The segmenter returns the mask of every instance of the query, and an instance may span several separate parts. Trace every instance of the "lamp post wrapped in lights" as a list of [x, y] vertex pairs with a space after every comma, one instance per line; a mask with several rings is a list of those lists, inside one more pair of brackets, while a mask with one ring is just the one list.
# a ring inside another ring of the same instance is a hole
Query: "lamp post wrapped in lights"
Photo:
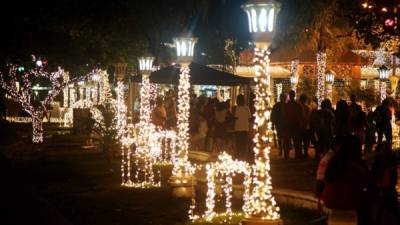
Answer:
[[390, 71], [389, 68], [383, 65], [382, 66], [378, 68], [379, 77], [380, 85], [380, 100], [383, 101], [386, 97], [386, 82], [389, 76]]
[[255, 80], [256, 84], [255, 115], [255, 121], [254, 125], [255, 133], [254, 141], [255, 163], [253, 166], [252, 181], [250, 195], [245, 201], [245, 205], [250, 206], [245, 209], [246, 218], [241, 223], [245, 225], [256, 224], [282, 224], [279, 213], [279, 209], [272, 194], [272, 186], [271, 177], [269, 173], [270, 165], [270, 160], [269, 156], [270, 150], [271, 140], [270, 136], [272, 132], [270, 119], [271, 99], [269, 64], [269, 53], [268, 48], [270, 45], [275, 32], [275, 26], [277, 15], [280, 9], [280, 3], [273, 0], [251, 0], [241, 6], [248, 16], [249, 28], [254, 40], [256, 46], [255, 51], [255, 69], [256, 75]]
[[335, 77], [335, 72], [331, 70], [330, 70], [325, 74], [326, 88], [326, 97], [332, 101], [333, 85]]
[[193, 173], [193, 168], [188, 160], [189, 140], [189, 120], [190, 98], [190, 74], [189, 76], [190, 70], [189, 65], [193, 59], [194, 49], [197, 39], [188, 35], [173, 39], [174, 41], [177, 52], [177, 60], [181, 67], [180, 70], [180, 74], [178, 90], [178, 105], [177, 126], [178, 130], [177, 135], [177, 153], [174, 160], [174, 165], [171, 178], [169, 179], [170, 184], [173, 188], [173, 197], [190, 197], [194, 195], [193, 186], [194, 182]]

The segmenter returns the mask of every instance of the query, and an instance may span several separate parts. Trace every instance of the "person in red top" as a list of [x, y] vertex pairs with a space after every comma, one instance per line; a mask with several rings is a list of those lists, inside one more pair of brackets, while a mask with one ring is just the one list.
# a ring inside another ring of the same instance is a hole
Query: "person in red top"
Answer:
[[294, 145], [295, 153], [295, 158], [301, 158], [301, 134], [302, 122], [304, 121], [301, 104], [295, 101], [295, 93], [292, 89], [289, 93], [289, 101], [284, 105], [283, 109], [284, 119], [285, 117], [284, 126], [284, 131], [285, 129], [284, 136], [284, 158], [287, 159], [289, 158], [289, 153], [292, 140]]

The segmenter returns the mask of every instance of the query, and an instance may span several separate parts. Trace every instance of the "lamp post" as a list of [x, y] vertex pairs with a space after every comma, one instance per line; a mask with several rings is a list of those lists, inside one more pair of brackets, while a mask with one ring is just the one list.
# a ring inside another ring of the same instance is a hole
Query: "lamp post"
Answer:
[[275, 33], [275, 26], [277, 15], [280, 9], [280, 3], [273, 0], [250, 0], [242, 6], [248, 17], [249, 29], [253, 37], [255, 44], [255, 69], [256, 75], [255, 80], [256, 84], [255, 117], [255, 126], [254, 124], [255, 134], [254, 141], [255, 163], [253, 166], [252, 181], [250, 195], [245, 204], [249, 206], [245, 212], [246, 217], [241, 223], [245, 225], [258, 224], [273, 224], [275, 225], [282, 224], [279, 213], [279, 209], [272, 194], [272, 186], [271, 177], [269, 173], [270, 165], [270, 160], [269, 155], [271, 142], [270, 135], [272, 132], [270, 119], [271, 99], [269, 64], [269, 53], [268, 49]]
[[335, 72], [331, 70], [328, 70], [326, 74], [325, 73], [326, 89], [326, 97], [332, 101], [333, 85], [335, 77]]
[[379, 78], [380, 83], [379, 87], [380, 93], [380, 97], [381, 103], [386, 97], [386, 82], [389, 76], [390, 71], [389, 68], [383, 65], [382, 66], [378, 68]]
[[189, 140], [189, 126], [190, 92], [190, 70], [189, 65], [193, 59], [194, 47], [198, 39], [189, 35], [185, 35], [174, 39], [177, 52], [177, 60], [181, 67], [180, 72], [178, 91], [178, 105], [177, 126], [178, 130], [177, 135], [177, 151], [175, 157], [173, 170], [169, 182], [173, 189], [172, 193], [174, 197], [191, 197], [194, 195], [193, 186], [194, 181], [192, 167], [188, 160]]

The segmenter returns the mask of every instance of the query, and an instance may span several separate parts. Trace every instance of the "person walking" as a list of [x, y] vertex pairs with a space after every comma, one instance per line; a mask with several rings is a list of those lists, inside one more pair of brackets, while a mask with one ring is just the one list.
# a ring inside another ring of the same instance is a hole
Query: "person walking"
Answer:
[[284, 158], [288, 160], [291, 145], [293, 140], [293, 144], [295, 151], [295, 158], [297, 159], [301, 158], [301, 133], [302, 121], [304, 121], [302, 110], [302, 106], [297, 102], [295, 100], [295, 91], [291, 90], [289, 93], [289, 101], [283, 106], [284, 124], [284, 143], [283, 147], [284, 153]]
[[285, 118], [283, 112], [283, 108], [286, 103], [286, 98], [287, 98], [286, 94], [282, 93], [280, 96], [280, 101], [276, 103], [273, 107], [271, 112], [271, 116], [272, 128], [275, 129], [277, 138], [277, 147], [279, 151], [279, 155], [282, 156], [283, 152], [283, 144], [284, 128], [284, 124]]
[[234, 109], [233, 112], [234, 120], [235, 118], [234, 128], [236, 143], [235, 142], [236, 147], [235, 150], [236, 148], [235, 154], [237, 158], [242, 160], [246, 160], [246, 156], [248, 155], [249, 137], [250, 122], [249, 120], [251, 119], [251, 115], [249, 107], [245, 105], [245, 100], [243, 95], [238, 95], [237, 98], [237, 105]]

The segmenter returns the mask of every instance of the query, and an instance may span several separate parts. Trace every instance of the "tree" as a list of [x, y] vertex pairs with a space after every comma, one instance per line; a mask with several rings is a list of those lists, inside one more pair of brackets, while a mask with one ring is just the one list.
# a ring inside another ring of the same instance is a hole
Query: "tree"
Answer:
[[[14, 101], [19, 103], [22, 107], [32, 118], [32, 143], [43, 143], [43, 130], [42, 121], [47, 111], [47, 107], [62, 90], [68, 84], [76, 82], [83, 78], [76, 78], [72, 79], [67, 82], [63, 80], [64, 70], [59, 67], [57, 71], [50, 73], [45, 70], [43, 66], [38, 66], [32, 69], [26, 70], [22, 66], [10, 65], [8, 75], [6, 76], [0, 73], [0, 87], [5, 90], [6, 95]], [[33, 95], [33, 82], [43, 78], [51, 83], [51, 88], [43, 99], [35, 99]]]
[[310, 77], [306, 76], [301, 76], [299, 82], [297, 86], [297, 91], [299, 95], [304, 94], [309, 98], [307, 99], [313, 99], [313, 96], [315, 96], [316, 90], [316, 81]]
[[348, 2], [343, 0], [305, 0], [301, 1], [297, 0], [285, 0], [280, 14], [279, 15], [277, 27], [277, 34], [273, 44], [273, 48], [283, 48], [289, 51], [295, 50], [297, 54], [305, 50], [311, 49], [316, 52], [317, 72], [317, 96], [319, 106], [325, 95], [325, 72], [327, 64], [327, 55], [338, 55], [358, 44], [353, 33], [351, 24], [347, 18], [348, 12], [347, 8]]
[[[368, 1], [360, 1], [355, 4], [350, 4], [352, 12], [349, 15], [353, 22], [353, 24], [356, 29], [358, 37], [363, 39], [374, 48], [382, 48], [389, 47], [385, 49], [392, 52], [399, 52], [399, 38], [400, 28], [399, 24], [400, 20], [399, 15], [400, 8], [397, 1], [389, 0], [370, 0]], [[397, 44], [393, 42], [394, 40]]]

